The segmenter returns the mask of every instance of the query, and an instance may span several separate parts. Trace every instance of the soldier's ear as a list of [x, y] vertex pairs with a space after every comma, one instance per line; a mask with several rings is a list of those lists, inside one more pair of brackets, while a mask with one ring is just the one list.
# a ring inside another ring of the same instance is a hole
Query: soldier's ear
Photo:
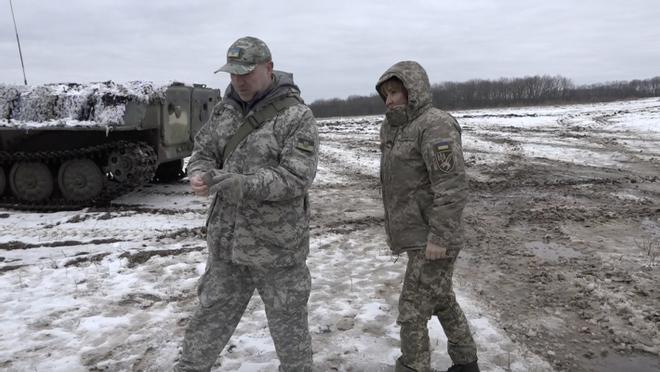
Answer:
[[272, 73], [274, 66], [273, 62], [271, 61], [270, 61], [266, 63], [266, 66], [268, 73]]

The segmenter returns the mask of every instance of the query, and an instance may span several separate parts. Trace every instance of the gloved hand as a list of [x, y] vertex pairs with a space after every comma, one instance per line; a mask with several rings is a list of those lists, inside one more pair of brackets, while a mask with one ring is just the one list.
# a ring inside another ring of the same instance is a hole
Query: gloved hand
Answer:
[[212, 171], [205, 174], [203, 178], [205, 182], [209, 187], [209, 194], [219, 193], [225, 199], [232, 201], [237, 201], [243, 198], [244, 189], [247, 176], [235, 173], [231, 173], [219, 171]]
[[425, 258], [429, 260], [435, 260], [440, 259], [447, 258], [447, 250], [446, 248], [428, 241], [427, 244], [425, 251]]

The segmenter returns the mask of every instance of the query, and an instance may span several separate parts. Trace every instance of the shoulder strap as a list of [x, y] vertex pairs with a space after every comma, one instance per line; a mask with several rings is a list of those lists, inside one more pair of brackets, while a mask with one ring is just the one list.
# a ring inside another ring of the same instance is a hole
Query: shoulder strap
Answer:
[[252, 132], [261, 126], [265, 122], [272, 119], [280, 112], [297, 104], [302, 102], [297, 96], [287, 96], [283, 98], [268, 104], [263, 108], [257, 112], [246, 117], [244, 122], [238, 129], [234, 135], [228, 141], [223, 150], [223, 162], [227, 159], [244, 139]]

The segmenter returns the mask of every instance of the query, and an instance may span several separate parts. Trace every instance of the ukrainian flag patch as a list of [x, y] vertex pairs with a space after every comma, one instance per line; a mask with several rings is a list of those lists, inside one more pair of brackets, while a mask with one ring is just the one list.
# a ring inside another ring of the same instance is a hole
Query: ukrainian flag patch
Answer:
[[306, 152], [310, 153], [314, 153], [315, 147], [315, 143], [313, 140], [305, 138], [299, 137], [297, 140], [297, 142], [295, 147], [300, 150]]
[[450, 148], [451, 142], [445, 141], [442, 142], [439, 142], [434, 145], [434, 151], [436, 152], [451, 151], [451, 146]]
[[235, 47], [229, 49], [227, 55], [228, 58], [236, 58], [234, 59], [240, 58], [241, 54], [241, 48]]

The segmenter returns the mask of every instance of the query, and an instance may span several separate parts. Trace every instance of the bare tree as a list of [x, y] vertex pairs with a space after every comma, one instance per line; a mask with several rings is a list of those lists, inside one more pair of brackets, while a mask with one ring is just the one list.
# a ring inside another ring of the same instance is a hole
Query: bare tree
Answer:
[[[644, 80], [618, 81], [580, 86], [576, 87], [570, 79], [561, 76], [538, 75], [519, 78], [501, 78], [497, 80], [489, 80], [475, 79], [463, 82], [444, 82], [433, 84], [431, 89], [433, 105], [445, 109], [459, 109], [569, 103], [581, 103], [660, 96], [660, 76]], [[366, 115], [381, 114], [386, 110], [381, 98], [377, 94], [369, 96], [350, 96], [345, 99], [320, 100], [313, 102], [310, 106], [317, 117]]]

